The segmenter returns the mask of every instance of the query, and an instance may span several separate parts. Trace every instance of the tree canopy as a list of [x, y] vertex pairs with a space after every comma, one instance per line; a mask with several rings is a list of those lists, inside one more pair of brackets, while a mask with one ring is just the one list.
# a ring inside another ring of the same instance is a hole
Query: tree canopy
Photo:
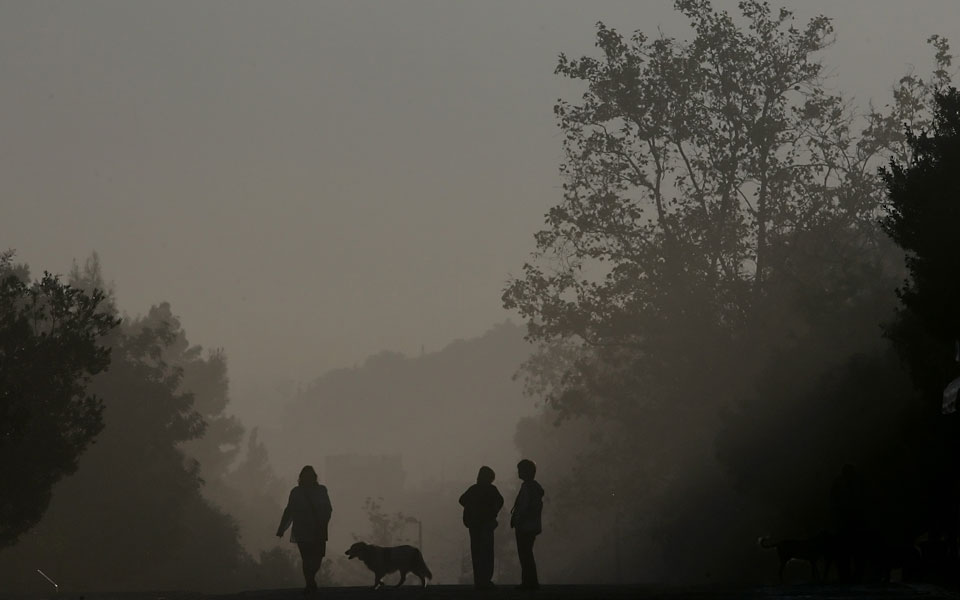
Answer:
[[46, 272], [40, 280], [30, 282], [27, 268], [12, 264], [12, 251], [0, 256], [0, 417], [0, 479], [4, 485], [0, 497], [0, 547], [10, 545], [39, 521], [49, 505], [53, 484], [76, 470], [79, 457], [103, 429], [103, 400], [90, 390], [91, 379], [109, 368], [112, 351], [106, 338], [120, 322], [109, 312], [104, 310], [105, 294], [100, 290], [85, 291], [61, 282], [58, 277]]
[[[16, 545], [3, 550], [0, 577], [8, 588], [30, 591], [43, 582], [34, 573], [38, 565], [72, 590], [162, 589], [222, 590], [245, 586], [269, 587], [297, 582], [291, 553], [278, 547], [259, 554], [259, 561], [244, 548], [233, 512], [269, 531], [280, 511], [273, 499], [247, 493], [247, 488], [271, 482], [264, 449], [251, 440], [252, 453], [235, 473], [230, 471], [243, 430], [236, 420], [223, 414], [228, 402], [225, 354], [219, 351], [208, 353], [190, 343], [183, 328], [167, 302], [151, 307], [145, 316], [118, 320], [96, 257], [73, 269], [67, 287], [72, 297], [97, 299], [98, 322], [110, 325], [109, 335], [100, 341], [101, 358], [110, 360], [110, 370], [91, 371], [84, 388], [92, 400], [85, 415], [96, 416], [98, 439], [74, 464], [70, 475], [46, 491], [49, 507], [40, 520]], [[51, 378], [51, 355], [81, 356], [63, 345], [49, 348], [49, 354], [22, 355], [23, 374], [32, 374], [39, 381]], [[45, 465], [46, 455], [24, 446], [20, 463], [33, 470]], [[231, 501], [219, 505], [212, 503], [208, 490]], [[1, 469], [12, 469], [14, 461], [5, 456]], [[229, 478], [234, 493], [225, 490]], [[260, 468], [243, 468], [250, 461]], [[270, 515], [262, 514], [265, 503]]]
[[887, 192], [886, 213], [882, 222], [883, 228], [904, 251], [908, 277], [898, 291], [902, 306], [888, 332], [914, 376], [915, 381], [927, 394], [931, 409], [936, 412], [939, 407], [939, 392], [948, 381], [956, 376], [956, 345], [960, 339], [960, 254], [957, 250], [957, 237], [960, 230], [960, 144], [960, 95], [955, 88], [944, 88], [937, 93], [935, 118], [928, 129], [908, 128], [906, 133], [911, 155], [908, 161], [893, 161], [882, 172]]
[[[636, 32], [628, 38], [601, 22], [597, 27], [598, 56], [559, 57], [556, 73], [581, 83], [584, 90], [578, 101], [559, 100], [555, 111], [564, 146], [562, 199], [547, 213], [531, 259], [503, 291], [503, 304], [527, 319], [527, 336], [540, 350], [523, 368], [529, 390], [547, 400], [545, 418], [562, 424], [552, 431], [524, 425], [521, 448], [552, 447], [534, 436], [563, 436], [578, 451], [565, 450], [568, 498], [572, 511], [601, 507], [609, 513], [642, 506], [661, 517], [654, 523], [628, 518], [616, 527], [636, 539], [649, 538], [670, 556], [669, 544], [702, 526], [700, 501], [739, 516], [710, 524], [718, 539], [743, 535], [742, 493], [758, 504], [754, 519], [773, 514], [783, 529], [810, 527], [823, 518], [824, 489], [855, 448], [862, 459], [884, 453], [902, 434], [895, 424], [911, 398], [898, 366], [885, 355], [880, 326], [894, 311], [902, 254], [879, 226], [885, 191], [876, 169], [890, 160], [908, 160], [914, 151], [902, 123], [921, 129], [931, 122], [934, 91], [949, 82], [950, 53], [946, 39], [931, 37], [937, 67], [928, 79], [911, 73], [895, 84], [890, 104], [860, 109], [827, 82], [820, 55], [833, 39], [831, 20], [820, 16], [798, 25], [791, 12], [754, 0], [739, 2], [739, 16], [715, 9], [707, 0], [676, 0], [676, 9], [687, 18], [695, 35], [688, 41]], [[791, 471], [798, 444], [808, 449], [799, 475]], [[857, 377], [873, 377], [868, 386], [856, 386]]]
[[[564, 138], [564, 198], [546, 216], [547, 227], [536, 235], [535, 261], [524, 265], [524, 275], [511, 281], [503, 296], [504, 305], [528, 318], [529, 338], [539, 342], [577, 339], [610, 366], [625, 355], [644, 359], [630, 362], [640, 390], [657, 386], [665, 348], [677, 345], [671, 361], [718, 335], [724, 338], [782, 322], [784, 298], [817, 295], [816, 301], [840, 302], [857, 292], [848, 288], [849, 268], [882, 268], [852, 258], [885, 243], [876, 225], [882, 187], [874, 174], [877, 164], [896, 152], [900, 135], [893, 112], [905, 112], [914, 95], [908, 87], [890, 114], [858, 115], [841, 95], [828, 91], [818, 55], [833, 35], [829, 20], [818, 16], [799, 28], [786, 8], [774, 14], [768, 4], [749, 0], [740, 4], [746, 26], [704, 1], [681, 0], [676, 3], [697, 34], [691, 43], [665, 37], [651, 40], [639, 31], [628, 39], [601, 23], [596, 38], [603, 57], [560, 58], [557, 73], [583, 82], [587, 89], [579, 103], [560, 101], [555, 109]], [[576, 376], [569, 370], [563, 392], [550, 397], [559, 408], [573, 402], [582, 411], [585, 400], [571, 390], [591, 381], [582, 361]], [[604, 394], [593, 394], [592, 409], [604, 408]]]

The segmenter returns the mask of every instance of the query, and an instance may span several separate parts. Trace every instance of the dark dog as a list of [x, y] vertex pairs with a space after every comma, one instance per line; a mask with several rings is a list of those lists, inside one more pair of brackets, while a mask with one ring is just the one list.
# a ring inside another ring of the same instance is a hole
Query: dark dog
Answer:
[[409, 571], [421, 578], [421, 586], [426, 587], [426, 579], [432, 579], [432, 574], [424, 561], [420, 550], [412, 546], [406, 545], [391, 547], [382, 547], [361, 542], [355, 542], [345, 553], [350, 559], [359, 558], [374, 574], [375, 578], [374, 589], [378, 588], [383, 585], [382, 579], [384, 575], [398, 571], [400, 572], [400, 579], [396, 586], [402, 586]]
[[834, 560], [836, 551], [836, 537], [827, 532], [823, 532], [811, 538], [800, 540], [783, 540], [773, 544], [768, 537], [759, 537], [758, 544], [765, 549], [776, 548], [780, 562], [779, 573], [779, 580], [783, 582], [784, 569], [790, 560], [801, 560], [809, 562], [814, 580], [820, 580], [817, 563], [822, 559], [824, 563], [824, 580], [829, 573], [831, 565]]

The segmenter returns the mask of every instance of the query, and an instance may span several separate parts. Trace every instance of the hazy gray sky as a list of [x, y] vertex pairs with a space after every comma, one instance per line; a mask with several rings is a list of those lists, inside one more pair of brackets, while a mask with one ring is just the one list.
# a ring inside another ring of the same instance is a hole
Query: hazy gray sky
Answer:
[[[122, 309], [134, 315], [163, 300], [171, 301], [192, 342], [226, 349], [241, 411], [256, 401], [252, 383], [280, 378], [309, 379], [332, 367], [350, 365], [383, 348], [413, 353], [438, 349], [455, 338], [475, 336], [508, 316], [499, 305], [500, 290], [526, 259], [545, 210], [559, 197], [560, 140], [551, 111], [557, 96], [573, 97], [577, 89], [552, 74], [559, 51], [574, 55], [593, 52], [594, 22], [601, 20], [625, 33], [637, 29], [683, 37], [688, 35], [670, 0], [494, 2], [408, 1], [278, 2], [214, 2], [0, 2], [0, 183], [0, 246], [13, 248], [35, 271], [67, 272], [71, 261], [98, 250]], [[927, 70], [932, 55], [924, 41], [933, 32], [948, 36], [960, 46], [960, 12], [955, 1], [848, 1], [791, 3], [801, 20], [820, 12], [835, 18], [838, 42], [824, 57], [836, 75], [835, 85], [862, 98], [885, 100], [886, 89], [912, 64]]]

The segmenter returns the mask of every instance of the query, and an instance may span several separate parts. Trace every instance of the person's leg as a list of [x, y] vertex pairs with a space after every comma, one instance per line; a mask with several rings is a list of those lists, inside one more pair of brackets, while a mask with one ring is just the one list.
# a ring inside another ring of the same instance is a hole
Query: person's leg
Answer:
[[536, 535], [517, 532], [516, 537], [519, 561], [521, 566], [521, 587], [533, 589], [538, 588], [538, 579], [533, 551], [533, 547]]
[[478, 532], [479, 542], [478, 546], [479, 554], [478, 566], [479, 568], [479, 584], [485, 587], [490, 587], [492, 580], [494, 564], [494, 529], [485, 529]]
[[305, 591], [311, 591], [317, 589], [317, 583], [315, 577], [319, 569], [324, 554], [320, 546], [315, 543], [303, 542], [297, 544], [301, 554], [302, 570], [305, 582]]
[[537, 568], [533, 549], [536, 538], [536, 534], [531, 534], [529, 537], [529, 572], [530, 570], [529, 579], [529, 586], [534, 589], [539, 588], [539, 584]]
[[515, 534], [518, 560], [521, 568], [521, 586], [525, 583], [527, 577], [528, 561], [528, 556], [525, 545], [523, 536], [520, 532], [515, 530]]
[[473, 573], [473, 579], [475, 587], [479, 587], [483, 584], [481, 559], [482, 553], [482, 533], [479, 529], [469, 528], [470, 540], [470, 545]]
[[305, 583], [305, 591], [311, 590], [311, 576], [310, 572], [312, 559], [311, 558], [311, 551], [309, 543], [299, 542], [297, 544], [301, 559], [301, 568]]
[[312, 566], [311, 580], [313, 582], [313, 589], [317, 589], [316, 576], [320, 570], [324, 556], [325, 558], [326, 545], [326, 541], [315, 542], [311, 568]]

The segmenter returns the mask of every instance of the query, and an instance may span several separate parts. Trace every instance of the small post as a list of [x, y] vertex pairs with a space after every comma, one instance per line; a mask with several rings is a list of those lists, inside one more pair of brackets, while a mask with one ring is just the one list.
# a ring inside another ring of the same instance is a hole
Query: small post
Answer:
[[418, 547], [422, 553], [423, 546], [422, 525], [422, 521], [418, 518], [411, 516], [409, 516], [404, 520], [408, 523], [416, 523], [418, 526]]
[[620, 513], [618, 509], [615, 514], [615, 529], [614, 533], [615, 539], [614, 547], [615, 552], [616, 580], [618, 584], [623, 584], [622, 575], [622, 567], [620, 545]]

